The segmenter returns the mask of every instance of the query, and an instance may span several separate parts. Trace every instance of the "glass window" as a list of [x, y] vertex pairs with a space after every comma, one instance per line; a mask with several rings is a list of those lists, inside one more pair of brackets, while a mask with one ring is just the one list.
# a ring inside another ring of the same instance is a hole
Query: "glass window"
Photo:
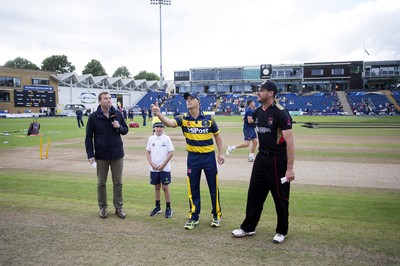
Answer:
[[285, 75], [284, 73], [285, 77], [292, 77], [293, 75], [293, 69], [285, 69]]
[[19, 78], [14, 78], [14, 87], [21, 87], [21, 79]]
[[188, 85], [181, 85], [177, 86], [177, 90], [179, 87], [179, 93], [190, 92], [190, 86]]
[[43, 78], [32, 78], [32, 85], [49, 85], [49, 79]]
[[303, 73], [303, 70], [300, 68], [294, 68], [293, 71], [292, 75], [295, 77], [302, 77]]
[[323, 69], [312, 69], [311, 71], [311, 75], [314, 76], [320, 76], [324, 74], [323, 71]]
[[343, 75], [344, 73], [344, 69], [332, 69], [332, 75]]
[[22, 86], [20, 85], [21, 83], [20, 78], [7, 77], [1, 76], [0, 76], [0, 86], [13, 87], [18, 87]]
[[230, 91], [230, 85], [217, 85], [217, 87], [218, 93], [225, 92], [225, 93], [229, 93]]
[[174, 72], [174, 80], [177, 81], [189, 81], [190, 72], [188, 71], [176, 71], [178, 72]]
[[192, 79], [193, 81], [206, 80], [216, 80], [217, 74], [215, 70], [192, 70]]
[[381, 67], [380, 72], [381, 76], [382, 74], [385, 75], [393, 75], [394, 73], [394, 69], [393, 65], [392, 67], [388, 66], [390, 67]]
[[272, 72], [272, 77], [277, 78], [287, 78], [298, 77], [302, 77], [302, 70], [298, 68], [281, 68], [277, 69], [273, 69]]
[[372, 76], [376, 76], [379, 75], [380, 70], [378, 69], [380, 68], [375, 67], [373, 68], [371, 68], [371, 74]]
[[241, 93], [242, 92], [243, 86], [241, 85], [232, 85], [232, 92], [237, 92]]
[[0, 102], [10, 102], [10, 93], [5, 91], [0, 91]]
[[251, 93], [252, 91], [252, 86], [250, 85], [244, 85], [244, 92], [250, 93], [249, 92]]
[[219, 72], [218, 79], [221, 80], [238, 80], [242, 79], [242, 74], [241, 69], [220, 69]]
[[[210, 85], [208, 89], [209, 92], [215, 92], [217, 87], [216, 85]], [[206, 92], [204, 90], [201, 92]]]
[[175, 77], [189, 77], [189, 71], [182, 71], [180, 72], [175, 72]]
[[246, 80], [256, 80], [260, 79], [260, 69], [258, 68], [245, 68], [247, 67], [243, 68], [243, 79]]
[[203, 90], [203, 85], [194, 85], [193, 84], [192, 89], [193, 92], [202, 93], [204, 89]]

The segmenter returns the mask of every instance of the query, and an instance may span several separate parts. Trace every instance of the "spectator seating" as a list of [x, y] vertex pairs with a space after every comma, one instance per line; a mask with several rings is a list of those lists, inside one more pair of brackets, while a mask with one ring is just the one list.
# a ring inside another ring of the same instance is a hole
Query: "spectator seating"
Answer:
[[[301, 95], [294, 93], [282, 93], [278, 94], [279, 102], [283, 106], [289, 111], [306, 111], [314, 113], [321, 113], [342, 111], [340, 101], [336, 94], [321, 92], [310, 95]], [[199, 96], [202, 111], [230, 111], [235, 112], [242, 111], [246, 106], [246, 102], [250, 99], [256, 101], [256, 107], [260, 106], [255, 95], [230, 94], [222, 95], [219, 102], [218, 110], [215, 109], [218, 101], [217, 96], [213, 94], [200, 93]], [[372, 110], [378, 112], [384, 109], [391, 104], [388, 98], [383, 94], [367, 92], [350, 92], [346, 95], [350, 105], [353, 109], [366, 112]], [[176, 94], [169, 98], [165, 92], [156, 92], [150, 91], [138, 102], [138, 106], [142, 108], [148, 108], [158, 99], [162, 111], [186, 113], [187, 109], [183, 94]], [[400, 100], [400, 92], [393, 92], [393, 97], [399, 104]]]
[[161, 110], [164, 111], [169, 111], [173, 112], [178, 111], [179, 113], [183, 113], [187, 112], [186, 102], [185, 101], [182, 94], [176, 94], [169, 98], [164, 105]]
[[280, 104], [290, 111], [306, 111], [306, 110], [314, 112], [330, 112], [334, 109], [336, 112], [340, 104], [339, 100], [337, 96], [330, 93], [316, 93], [312, 95], [303, 95], [303, 96], [292, 93], [287, 93], [285, 94], [279, 94], [278, 96], [280, 100]]
[[400, 105], [400, 91], [394, 91], [392, 94], [392, 96], [399, 105]]
[[136, 104], [141, 108], [150, 108], [150, 105], [155, 103], [157, 99], [158, 101], [159, 99], [159, 104], [161, 104], [163, 98], [166, 99], [164, 98], [168, 95], [164, 92], [156, 92], [150, 91]]
[[353, 109], [354, 110], [366, 112], [370, 111], [374, 111], [378, 112], [386, 109], [388, 105], [390, 105], [391, 104], [389, 100], [386, 96], [387, 95], [373, 93], [361, 92], [350, 92], [347, 96], [350, 105]]

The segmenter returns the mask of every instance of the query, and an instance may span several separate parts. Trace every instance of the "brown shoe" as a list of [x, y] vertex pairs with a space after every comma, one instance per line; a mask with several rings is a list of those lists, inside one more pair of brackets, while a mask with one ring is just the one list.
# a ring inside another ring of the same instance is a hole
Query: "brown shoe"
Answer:
[[124, 219], [126, 216], [125, 212], [121, 209], [123, 208], [117, 208], [115, 212], [116, 215], [122, 219]]
[[101, 208], [99, 214], [99, 216], [103, 219], [107, 218], [107, 209], [105, 208]]

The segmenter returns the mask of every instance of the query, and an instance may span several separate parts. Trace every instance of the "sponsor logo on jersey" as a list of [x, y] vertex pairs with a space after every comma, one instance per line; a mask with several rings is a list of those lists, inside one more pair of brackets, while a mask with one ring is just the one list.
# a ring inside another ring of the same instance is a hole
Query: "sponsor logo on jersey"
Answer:
[[271, 131], [271, 129], [270, 128], [262, 127], [256, 127], [256, 132], [261, 133], [270, 133]]
[[207, 128], [188, 128], [188, 132], [192, 134], [207, 134], [209, 133], [209, 129]]

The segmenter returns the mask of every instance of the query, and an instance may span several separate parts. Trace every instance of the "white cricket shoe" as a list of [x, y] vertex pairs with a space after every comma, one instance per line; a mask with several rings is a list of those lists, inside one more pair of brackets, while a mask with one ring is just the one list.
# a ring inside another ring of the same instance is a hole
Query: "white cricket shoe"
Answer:
[[238, 229], [236, 229], [232, 231], [232, 235], [236, 237], [241, 237], [254, 235], [256, 232], [257, 231], [247, 232], [245, 231], [240, 228]]
[[285, 235], [277, 233], [274, 237], [273, 240], [273, 242], [278, 244], [283, 243], [285, 239]]
[[229, 156], [231, 152], [232, 153], [234, 149], [234, 146], [229, 146], [229, 144], [226, 151], [226, 155]]

